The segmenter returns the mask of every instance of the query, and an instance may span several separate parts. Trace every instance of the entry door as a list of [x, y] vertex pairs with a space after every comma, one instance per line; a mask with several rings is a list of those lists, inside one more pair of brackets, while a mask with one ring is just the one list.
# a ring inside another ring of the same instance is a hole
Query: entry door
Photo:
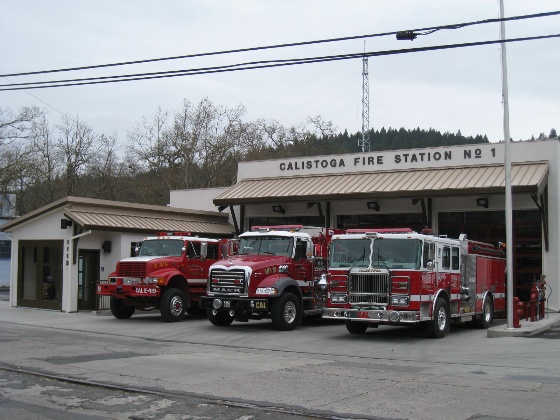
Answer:
[[96, 284], [100, 274], [100, 254], [99, 250], [80, 250], [78, 257], [78, 310], [94, 310], [96, 307]]

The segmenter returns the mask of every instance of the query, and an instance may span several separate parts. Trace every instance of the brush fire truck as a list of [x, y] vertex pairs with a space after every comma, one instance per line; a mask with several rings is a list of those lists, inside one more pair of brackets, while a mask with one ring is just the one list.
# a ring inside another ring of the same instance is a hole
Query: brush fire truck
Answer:
[[493, 321], [494, 312], [506, 310], [506, 286], [505, 261], [502, 249], [489, 244], [467, 240], [465, 234], [455, 239], [414, 232], [409, 229], [348, 230], [345, 234], [332, 235], [329, 259], [329, 270], [327, 278], [327, 302], [323, 312], [323, 318], [345, 320], [349, 333], [364, 333], [368, 327], [377, 327], [381, 325], [407, 325], [424, 323], [428, 337], [441, 338], [449, 331], [450, 323], [472, 321], [477, 328], [488, 328]]
[[234, 241], [225, 239], [210, 239], [190, 236], [189, 232], [163, 232], [155, 236], [145, 238], [136, 250], [137, 256], [123, 259], [117, 263], [116, 271], [110, 274], [108, 282], [98, 282], [96, 293], [100, 296], [110, 296], [110, 310], [117, 319], [126, 319], [131, 317], [136, 310], [148, 311], [154, 309], [160, 309], [162, 318], [167, 322], [174, 322], [182, 320], [186, 312], [195, 315], [199, 310], [200, 297], [206, 292], [206, 282], [210, 265], [233, 251]]
[[254, 226], [251, 231], [239, 235], [239, 254], [215, 263], [210, 268], [207, 289], [207, 296], [201, 298], [201, 306], [207, 309], [207, 315], [211, 323], [218, 326], [229, 326], [234, 320], [245, 322], [251, 319], [271, 318], [274, 327], [279, 330], [291, 330], [301, 324], [303, 315], [312, 315], [321, 316], [324, 300], [320, 280], [326, 274], [327, 264], [328, 241], [320, 228], [312, 228], [299, 225], [284, 225], [280, 226]]

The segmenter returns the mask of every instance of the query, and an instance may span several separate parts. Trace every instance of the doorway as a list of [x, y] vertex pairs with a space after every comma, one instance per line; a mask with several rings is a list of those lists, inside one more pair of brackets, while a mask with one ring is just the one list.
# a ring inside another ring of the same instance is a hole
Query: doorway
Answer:
[[78, 257], [78, 310], [95, 310], [96, 302], [96, 285], [100, 275], [100, 250], [79, 250]]
[[17, 306], [47, 309], [61, 309], [62, 291], [63, 241], [19, 241], [18, 246]]

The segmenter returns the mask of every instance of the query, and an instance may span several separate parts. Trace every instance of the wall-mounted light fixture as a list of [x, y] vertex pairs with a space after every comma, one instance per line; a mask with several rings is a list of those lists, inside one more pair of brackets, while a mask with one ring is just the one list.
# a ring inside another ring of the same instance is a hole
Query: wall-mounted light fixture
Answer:
[[367, 208], [371, 210], [380, 211], [380, 207], [378, 203], [378, 202], [367, 202]]
[[61, 229], [68, 229], [66, 228], [72, 226], [72, 221], [67, 219], [62, 219], [60, 220], [61, 224]]
[[278, 213], [285, 214], [285, 208], [281, 205], [273, 205], [272, 208], [273, 212]]
[[477, 206], [484, 207], [484, 208], [488, 208], [489, 204], [488, 198], [477, 198], [476, 200]]

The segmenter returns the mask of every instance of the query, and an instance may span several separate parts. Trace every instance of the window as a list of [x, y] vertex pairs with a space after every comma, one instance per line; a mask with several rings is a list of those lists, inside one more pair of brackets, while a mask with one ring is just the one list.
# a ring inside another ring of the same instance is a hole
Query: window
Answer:
[[11, 241], [9, 240], [0, 240], [0, 259], [10, 259], [11, 257]]
[[452, 247], [452, 270], [459, 270], [460, 262], [459, 257], [460, 253], [459, 251], [459, 247]]
[[442, 259], [442, 268], [448, 270], [450, 267], [450, 248], [449, 246], [445, 246], [441, 248], [443, 249]]

